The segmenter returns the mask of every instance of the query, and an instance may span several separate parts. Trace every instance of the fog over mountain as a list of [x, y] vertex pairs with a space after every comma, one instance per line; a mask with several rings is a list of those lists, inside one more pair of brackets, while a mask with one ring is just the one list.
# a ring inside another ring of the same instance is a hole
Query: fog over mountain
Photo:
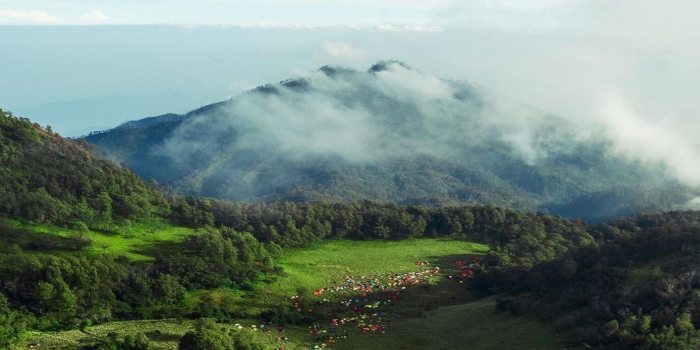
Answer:
[[[499, 125], [498, 117], [492, 116], [491, 106], [476, 91], [465, 86], [458, 86], [394, 63], [386, 66], [376, 66], [372, 74], [360, 74], [353, 71], [329, 67], [303, 75], [298, 83], [283, 85], [267, 93], [253, 93], [233, 102], [222, 108], [223, 115], [215, 114], [186, 120], [167, 141], [160, 152], [175, 160], [189, 159], [190, 155], [218, 148], [221, 142], [226, 142], [230, 148], [271, 151], [293, 159], [299, 160], [315, 156], [336, 156], [351, 162], [370, 162], [396, 157], [427, 155], [443, 158], [456, 156], [457, 151], [467, 145], [477, 145], [489, 137], [489, 128]], [[529, 131], [513, 125], [511, 133], [503, 136], [517, 143]], [[529, 139], [519, 146], [529, 156], [536, 154]], [[207, 140], [190, 136], [198, 133], [208, 134]], [[514, 117], [502, 114], [503, 122]], [[482, 116], [468, 120], [464, 116]], [[523, 124], [514, 119], [513, 124]]]
[[177, 193], [202, 195], [239, 200], [341, 201], [367, 199], [396, 201], [403, 203], [481, 203], [505, 205], [527, 210], [550, 209], [569, 215], [567, 203], [605, 198], [607, 203], [628, 211], [661, 208], [681, 204], [692, 198], [682, 185], [694, 185], [694, 178], [686, 173], [685, 163], [660, 162], [661, 153], [639, 152], [631, 145], [645, 143], [622, 130], [624, 118], [584, 124], [549, 114], [470, 83], [442, 79], [398, 62], [381, 61], [365, 72], [341, 67], [327, 66], [276, 85], [265, 85], [232, 99], [197, 110], [184, 116], [172, 115], [124, 125], [107, 133], [97, 134], [87, 138], [118, 161], [125, 163], [143, 176], [170, 183]]

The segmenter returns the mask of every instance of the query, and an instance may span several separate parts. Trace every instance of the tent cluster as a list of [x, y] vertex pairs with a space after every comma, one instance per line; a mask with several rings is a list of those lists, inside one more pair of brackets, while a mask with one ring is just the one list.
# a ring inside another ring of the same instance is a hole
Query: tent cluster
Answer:
[[448, 278], [453, 279], [463, 284], [463, 280], [459, 277], [466, 278], [470, 278], [474, 276], [474, 269], [480, 264], [483, 259], [479, 257], [474, 257], [470, 263], [460, 260], [455, 261], [454, 263], [457, 267], [458, 271], [457, 276], [453, 275], [449, 275]]
[[327, 345], [326, 343], [334, 344], [337, 340], [344, 339], [348, 339], [347, 330], [344, 330], [342, 334], [340, 334], [337, 328], [326, 329], [315, 323], [310, 329], [308, 333], [316, 336], [316, 340], [322, 342], [320, 346], [316, 345], [313, 349], [325, 349]]
[[[297, 295], [287, 298], [293, 301], [294, 309], [300, 313], [325, 317], [332, 317], [327, 325], [315, 324], [309, 328], [308, 334], [312, 337], [317, 344], [312, 349], [326, 349], [337, 341], [347, 339], [348, 330], [342, 328], [353, 327], [362, 333], [375, 332], [385, 333], [387, 326], [392, 325], [387, 318], [387, 309], [408, 286], [427, 283], [432, 278], [439, 275], [441, 271], [439, 267], [433, 266], [427, 261], [416, 261], [415, 266], [430, 266], [412, 272], [402, 273], [374, 274], [367, 276], [345, 275], [341, 283], [333, 282], [333, 284], [314, 291], [313, 295], [317, 298], [313, 307], [306, 303], [302, 303], [302, 296]], [[475, 258], [470, 262], [459, 260], [455, 261], [454, 275], [449, 278], [473, 277], [473, 269], [481, 262], [481, 258]], [[336, 298], [325, 297], [330, 294], [337, 296], [346, 296], [338, 302], [342, 307], [347, 308], [345, 312], [333, 309], [333, 305], [337, 305]]]
[[[339, 304], [347, 309], [347, 313], [340, 312], [331, 318], [328, 326], [321, 326], [317, 324], [309, 328], [309, 335], [314, 337], [315, 342], [324, 342], [313, 349], [323, 349], [339, 340], [347, 339], [347, 328], [340, 335], [339, 328], [352, 327], [363, 333], [374, 332], [384, 333], [390, 324], [385, 321], [387, 313], [385, 308], [391, 305], [398, 297], [401, 292], [409, 286], [426, 283], [440, 273], [440, 267], [432, 267], [404, 273], [375, 274], [368, 276], [358, 276], [348, 275], [344, 276], [341, 283], [335, 282], [331, 285], [314, 291], [313, 296], [320, 297], [331, 293], [337, 296], [350, 294], [350, 298], [340, 300]], [[298, 295], [291, 298], [296, 311], [305, 314], [317, 314], [327, 316], [333, 304], [338, 305], [327, 298], [317, 300], [318, 310], [310, 307], [303, 307]], [[419, 266], [431, 265], [428, 261], [415, 264]]]
[[[268, 326], [272, 326], [273, 325], [270, 321], [268, 324], [262, 323], [258, 325], [259, 324], [251, 324], [248, 328], [252, 331], [259, 331], [257, 330], [263, 331], [268, 333], [272, 331], [271, 330]], [[233, 325], [235, 328], [240, 330], [241, 329], [246, 328], [248, 327], [244, 327], [241, 323], [237, 323]], [[268, 327], [267, 329], [265, 328]], [[282, 327], [277, 327], [280, 328]]]
[[[370, 280], [365, 281], [366, 276], [361, 276], [356, 279], [353, 275], [344, 276], [345, 284], [337, 284], [316, 290], [312, 294], [319, 296], [327, 292], [352, 291], [360, 291], [363, 297], [375, 291], [390, 291], [398, 287], [405, 287], [405, 285], [413, 285], [427, 282], [427, 276], [439, 274], [440, 270], [439, 267], [432, 267], [430, 268], [402, 274], [393, 273], [386, 275], [381, 274], [377, 275], [372, 275]], [[421, 264], [429, 265], [429, 262], [421, 262]], [[386, 277], [384, 283], [379, 279]], [[295, 296], [290, 298], [293, 299], [299, 296]]]

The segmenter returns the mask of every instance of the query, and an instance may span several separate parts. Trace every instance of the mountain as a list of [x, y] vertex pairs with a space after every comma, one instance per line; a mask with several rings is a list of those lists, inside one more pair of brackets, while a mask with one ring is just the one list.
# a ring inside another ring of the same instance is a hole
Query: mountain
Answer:
[[[111, 130], [84, 138], [110, 159], [126, 165], [142, 176], [169, 184], [175, 193], [252, 202], [291, 201], [295, 202], [316, 201], [339, 202], [369, 199], [407, 204], [425, 204], [436, 206], [470, 203], [491, 204], [524, 210], [547, 210], [553, 213], [595, 221], [639, 211], [661, 209], [688, 202], [694, 193], [658, 170], [619, 157], [612, 153], [610, 139], [586, 136], [570, 121], [508, 99], [473, 84], [442, 79], [413, 69], [400, 62], [378, 62], [366, 71], [328, 66], [294, 79], [261, 86], [235, 98], [206, 106], [183, 115], [167, 115], [130, 122]], [[581, 206], [595, 203], [596, 210]]]

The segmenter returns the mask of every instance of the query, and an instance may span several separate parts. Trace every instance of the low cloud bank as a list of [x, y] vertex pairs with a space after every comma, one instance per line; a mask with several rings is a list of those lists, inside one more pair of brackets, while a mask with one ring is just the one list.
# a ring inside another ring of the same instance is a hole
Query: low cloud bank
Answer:
[[585, 122], [574, 122], [498, 96], [492, 92], [467, 84], [444, 80], [395, 62], [378, 64], [367, 73], [338, 68], [328, 68], [303, 74], [295, 81], [303, 83], [276, 86], [236, 98], [216, 113], [191, 119], [182, 125], [158, 152], [169, 155], [173, 160], [186, 162], [208, 152], [247, 152], [258, 155], [273, 155], [289, 159], [312, 161], [321, 157], [339, 158], [349, 162], [366, 163], [393, 158], [422, 155], [463, 160], [478, 156], [479, 147], [501, 147], [531, 166], [546, 161], [548, 157], [573, 153], [580, 145], [591, 144], [607, 145], [608, 156], [646, 164], [689, 185], [700, 186], [700, 159], [695, 144], [661, 121], [642, 117], [613, 92], [605, 93], [600, 109]]

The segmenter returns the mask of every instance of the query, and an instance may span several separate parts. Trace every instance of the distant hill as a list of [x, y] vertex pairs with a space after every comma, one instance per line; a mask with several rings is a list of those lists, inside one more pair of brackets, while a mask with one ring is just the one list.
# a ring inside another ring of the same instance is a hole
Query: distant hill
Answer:
[[130, 170], [101, 159], [92, 154], [90, 145], [83, 140], [76, 142], [60, 137], [48, 128], [44, 129], [24, 118], [17, 118], [0, 109], [0, 216], [56, 225], [73, 225], [79, 222], [87, 226], [101, 228], [125, 220], [139, 220], [149, 217], [167, 205], [164, 194], [155, 190]]
[[552, 213], [596, 221], [647, 210], [666, 209], [691, 200], [693, 192], [646, 166], [620, 159], [609, 152], [609, 141], [604, 139], [582, 139], [570, 121], [504, 98], [472, 84], [441, 79], [413, 69], [399, 62], [380, 62], [363, 72], [341, 67], [327, 66], [296, 79], [261, 86], [233, 99], [206, 106], [184, 115], [167, 115], [130, 122], [108, 131], [88, 136], [86, 140], [115, 162], [125, 164], [143, 177], [169, 184], [175, 193], [252, 202], [291, 201], [296, 202], [317, 201], [340, 202], [366, 199], [438, 206], [457, 204], [491, 204], [524, 210], [547, 210]]

